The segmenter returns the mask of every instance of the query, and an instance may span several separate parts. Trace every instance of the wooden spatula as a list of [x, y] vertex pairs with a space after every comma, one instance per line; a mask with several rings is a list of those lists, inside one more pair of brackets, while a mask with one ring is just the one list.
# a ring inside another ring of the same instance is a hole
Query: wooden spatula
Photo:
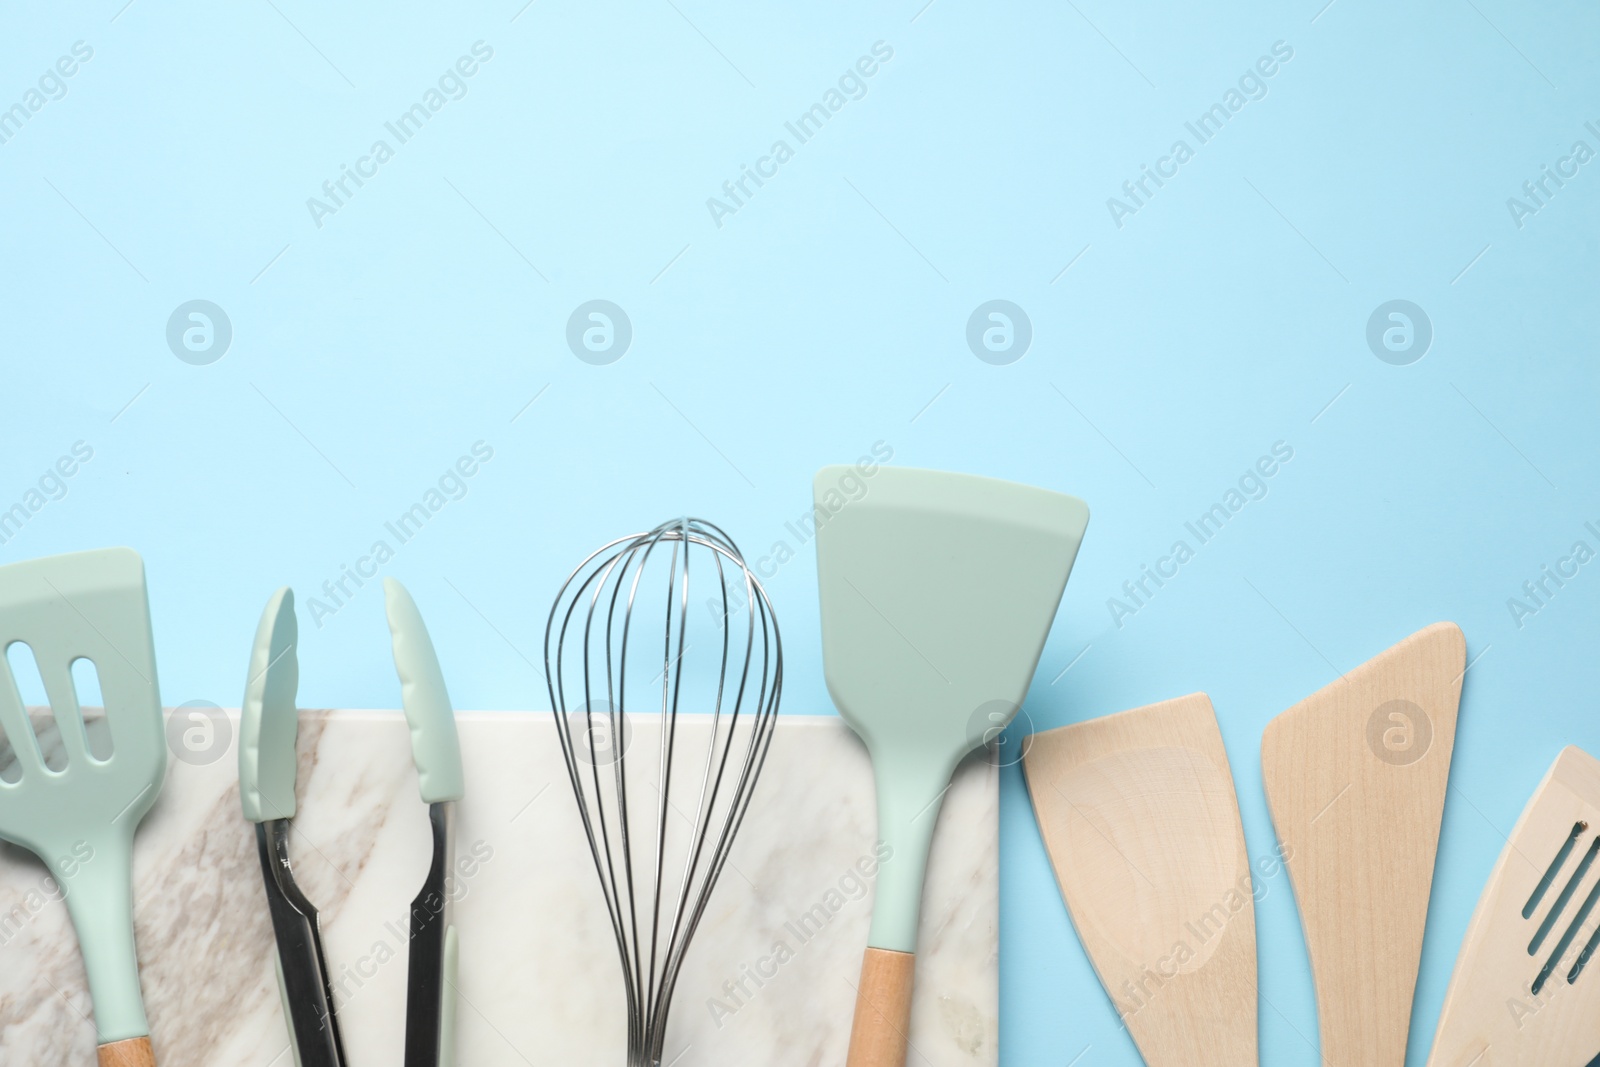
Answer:
[[1101, 980], [1149, 1067], [1243, 1067], [1257, 1063], [1256, 945], [1251, 876], [1233, 782], [1217, 721], [1207, 695], [1199, 693], [1031, 736], [1024, 759], [1026, 779], [1042, 835], [1072, 920]]
[[822, 469], [815, 482], [822, 644], [826, 682], [836, 707], [872, 753], [878, 805], [878, 835], [887, 853], [878, 870], [869, 945], [865, 952], [847, 1061], [849, 1067], [902, 1067], [906, 1058], [915, 954], [924, 874], [940, 806], [958, 761], [1010, 722], [1027, 692], [1088, 521], [1087, 506], [1077, 498], [1023, 485], [962, 474], [882, 467], [867, 481], [851, 466]]
[[1455, 624], [1439, 623], [1415, 633], [1278, 716], [1266, 728], [1262, 744], [1263, 780], [1275, 829], [1287, 862], [1308, 946], [1317, 996], [1323, 1061], [1333, 1067], [1403, 1067], [1465, 665], [1465, 640]]
[[1441, 1013], [1428, 1067], [1582, 1067], [1600, 1052], [1600, 960], [1594, 959], [1600, 937], [1595, 921], [1600, 888], [1600, 761], [1578, 748], [1563, 749], [1533, 795], [1501, 853], [1469, 925]]

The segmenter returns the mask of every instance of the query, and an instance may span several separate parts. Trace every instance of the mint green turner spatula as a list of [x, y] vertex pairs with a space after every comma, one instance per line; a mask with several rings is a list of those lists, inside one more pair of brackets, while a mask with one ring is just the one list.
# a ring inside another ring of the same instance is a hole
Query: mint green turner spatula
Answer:
[[[108, 549], [32, 560], [0, 567], [0, 721], [21, 774], [15, 783], [0, 782], [0, 837], [35, 852], [62, 886], [81, 949], [93, 1004], [101, 1067], [155, 1067], [138, 974], [132, 915], [131, 859], [134, 831], [155, 800], [164, 779], [167, 751], [159, 696], [143, 565], [139, 556], [129, 549]], [[31, 648], [54, 715], [67, 761], [59, 771], [48, 767], [3, 653], [19, 642]], [[98, 675], [113, 752], [105, 761], [93, 756], [71, 670], [77, 660], [91, 660]]]
[[854, 467], [828, 467], [814, 481], [824, 667], [829, 692], [841, 714], [869, 748], [876, 777], [879, 837], [886, 847], [877, 878], [872, 926], [863, 962], [847, 1067], [903, 1067], [906, 1056], [918, 921], [925, 868], [941, 801], [958, 761], [1002, 730], [1018, 710], [1029, 686], [1088, 521], [1088, 507], [1075, 497], [1003, 481], [927, 470], [883, 468], [867, 479]]

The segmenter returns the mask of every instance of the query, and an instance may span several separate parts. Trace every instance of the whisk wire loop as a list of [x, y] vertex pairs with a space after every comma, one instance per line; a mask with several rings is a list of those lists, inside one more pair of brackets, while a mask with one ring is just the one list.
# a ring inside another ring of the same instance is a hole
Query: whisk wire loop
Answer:
[[[548, 618], [545, 639], [546, 677], [565, 764], [615, 940], [626, 991], [628, 1067], [660, 1067], [669, 1009], [688, 950], [731, 853], [769, 749], [782, 689], [782, 647], [777, 621], [765, 591], [731, 538], [713, 523], [685, 516], [643, 533], [615, 539], [587, 557], [562, 585]], [[634, 709], [652, 707], [658, 741], [655, 758], [643, 767], [627, 760]], [[635, 615], [659, 607], [662, 622], [659, 669], [646, 678], [656, 661], [632, 649]], [[708, 618], [694, 619], [696, 557], [716, 578], [716, 595], [707, 598]], [[706, 625], [718, 629], [713, 672], [691, 656]], [[636, 856], [636, 827], [647, 826], [655, 839], [648, 855]], [[654, 810], [635, 812], [641, 783], [654, 793]], [[746, 614], [742, 641], [733, 632], [735, 615]], [[640, 685], [659, 694], [644, 705], [638, 701]], [[703, 746], [683, 739], [707, 728]], [[581, 691], [582, 713], [568, 702]], [[574, 667], [581, 671], [581, 686], [569, 677]], [[680, 713], [704, 716], [680, 724]], [[688, 825], [679, 835], [676, 819]]]

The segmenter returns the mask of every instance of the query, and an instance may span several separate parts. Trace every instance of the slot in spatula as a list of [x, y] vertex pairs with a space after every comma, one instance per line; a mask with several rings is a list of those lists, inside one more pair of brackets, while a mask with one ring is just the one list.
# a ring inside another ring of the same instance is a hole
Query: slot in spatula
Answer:
[[1251, 874], [1233, 781], [1217, 720], [1207, 695], [1199, 693], [1032, 735], [1023, 762], [1034, 810], [1059, 886], [1079, 936], [1102, 983], [1149, 1067], [1248, 1067], [1257, 1063], [1256, 944]]
[[905, 1062], [916, 942], [924, 873], [941, 800], [959, 760], [1010, 723], [1028, 689], [1087, 523], [1087, 505], [1071, 496], [993, 479], [916, 469], [882, 468], [866, 479], [853, 467], [828, 467], [816, 475], [815, 490], [823, 656], [828, 689], [839, 711], [865, 743], [873, 759], [878, 801], [878, 836], [888, 849], [879, 869], [869, 944], [864, 959], [848, 1058], [848, 1067], [900, 1067]]
[[1456, 625], [1440, 622], [1415, 633], [1279, 715], [1267, 725], [1262, 742], [1263, 781], [1274, 826], [1286, 858], [1307, 944], [1315, 984], [1323, 1061], [1337, 1067], [1403, 1067], [1465, 667], [1465, 640]]
[[1600, 860], [1600, 761], [1578, 748], [1568, 747], [1560, 753], [1527, 805], [1499, 857], [1468, 926], [1440, 1016], [1428, 1067], [1585, 1067], [1600, 1053], [1600, 961], [1594, 958], [1600, 945]]
[[[0, 782], [0, 837], [32, 850], [59, 878], [83, 957], [91, 997], [101, 1067], [155, 1067], [138, 970], [133, 921], [132, 850], [135, 831], [156, 800], [165, 776], [168, 749], [159, 694], [144, 565], [130, 549], [114, 548], [38, 559], [0, 567], [0, 724], [22, 777], [13, 783]], [[38, 666], [66, 754], [66, 766], [54, 770], [45, 761], [14, 680], [2, 656], [18, 642], [29, 645]], [[79, 660], [87, 660], [97, 673], [112, 742], [111, 756], [101, 759], [92, 750], [72, 670]]]

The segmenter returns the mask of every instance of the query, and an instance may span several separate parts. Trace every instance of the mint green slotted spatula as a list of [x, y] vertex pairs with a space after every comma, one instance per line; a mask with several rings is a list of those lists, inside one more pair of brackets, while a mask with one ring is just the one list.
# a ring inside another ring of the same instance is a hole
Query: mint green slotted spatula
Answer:
[[[102, 1067], [154, 1067], [138, 972], [132, 916], [131, 857], [134, 831], [154, 802], [164, 779], [167, 751], [159, 696], [143, 565], [138, 555], [127, 549], [109, 549], [39, 559], [0, 567], [0, 654], [21, 641], [31, 648], [59, 729], [67, 764], [58, 772], [47, 767], [7, 661], [0, 655], [0, 722], [22, 775], [15, 783], [0, 782], [0, 837], [35, 852], [63, 887], [87, 972]], [[71, 670], [75, 661], [91, 660], [98, 674], [114, 751], [101, 761], [92, 754]]]
[[878, 872], [869, 945], [864, 956], [847, 1067], [901, 1067], [905, 1062], [917, 933], [924, 874], [940, 803], [959, 760], [1002, 730], [1019, 709], [1034, 672], [1088, 521], [1088, 507], [1075, 497], [999, 480], [925, 470], [884, 468], [864, 479], [854, 467], [828, 467], [815, 476], [815, 490], [823, 655], [827, 685], [838, 710], [870, 750], [876, 777], [879, 837], [888, 850]]

